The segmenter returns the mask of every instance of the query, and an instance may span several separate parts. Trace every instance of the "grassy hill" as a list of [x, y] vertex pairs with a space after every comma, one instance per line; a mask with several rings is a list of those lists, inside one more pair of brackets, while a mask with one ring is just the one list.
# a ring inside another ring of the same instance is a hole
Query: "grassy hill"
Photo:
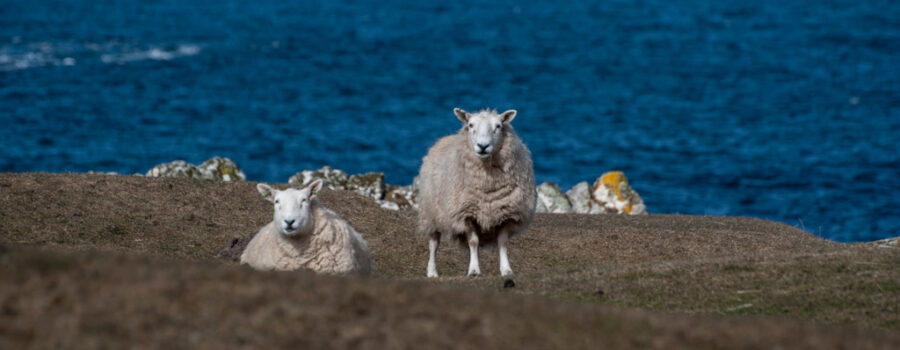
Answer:
[[271, 219], [271, 205], [258, 197], [254, 183], [231, 183], [124, 176], [25, 173], [0, 175], [0, 334], [0, 348], [49, 347], [258, 348], [263, 346], [385, 348], [692, 348], [900, 348], [900, 249], [867, 244], [843, 244], [826, 241], [788, 225], [750, 218], [667, 215], [632, 216], [538, 214], [529, 231], [510, 242], [515, 288], [506, 288], [497, 268], [496, 249], [481, 250], [483, 277], [465, 278], [467, 252], [445, 243], [438, 256], [440, 280], [425, 279], [426, 240], [414, 234], [414, 212], [386, 211], [367, 199], [345, 191], [323, 191], [321, 201], [347, 219], [369, 241], [376, 270], [372, 278], [319, 276], [303, 272], [256, 272], [233, 262], [248, 238]]

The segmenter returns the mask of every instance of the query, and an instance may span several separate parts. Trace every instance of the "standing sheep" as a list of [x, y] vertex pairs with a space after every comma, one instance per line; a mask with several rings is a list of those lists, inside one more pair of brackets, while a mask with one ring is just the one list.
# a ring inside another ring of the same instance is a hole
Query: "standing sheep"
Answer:
[[303, 189], [276, 190], [265, 184], [258, 184], [257, 189], [267, 201], [274, 202], [274, 220], [261, 229], [248, 244], [241, 256], [241, 264], [247, 264], [258, 270], [285, 270], [308, 269], [319, 273], [336, 274], [354, 272], [365, 275], [371, 273], [371, 258], [367, 243], [357, 231], [335, 213], [321, 205], [316, 197], [323, 184], [321, 180], [316, 180]]
[[468, 245], [470, 254], [468, 276], [476, 276], [481, 274], [478, 258], [478, 247], [496, 242], [498, 244], [500, 272], [502, 276], [512, 275], [507, 252], [508, 239], [525, 230], [533, 218], [536, 201], [535, 183], [530, 152], [515, 133], [510, 123], [516, 117], [516, 111], [511, 109], [499, 115], [495, 110], [484, 110], [471, 114], [456, 107], [453, 112], [464, 125], [458, 133], [442, 138], [432, 147], [424, 158], [419, 177], [419, 195], [418, 232], [429, 237], [429, 258], [427, 268], [427, 277], [437, 277], [436, 254], [442, 235], [456, 237], [462, 246]]

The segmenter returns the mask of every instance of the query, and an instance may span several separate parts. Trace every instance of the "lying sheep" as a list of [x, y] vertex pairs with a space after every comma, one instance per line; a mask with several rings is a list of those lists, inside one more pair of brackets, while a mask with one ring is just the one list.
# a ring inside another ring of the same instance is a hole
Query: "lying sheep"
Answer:
[[265, 184], [258, 184], [257, 188], [264, 198], [274, 203], [274, 220], [262, 228], [249, 243], [241, 256], [241, 264], [247, 264], [256, 269], [263, 270], [285, 270], [308, 269], [321, 273], [334, 274], [354, 272], [366, 275], [371, 273], [371, 258], [367, 243], [357, 231], [335, 213], [321, 205], [315, 197], [323, 184], [321, 180], [316, 180], [303, 189], [276, 190]]
[[429, 257], [426, 276], [437, 277], [436, 254], [442, 234], [457, 238], [463, 246], [468, 245], [470, 253], [468, 276], [481, 275], [477, 251], [480, 246], [497, 242], [499, 252], [500, 272], [503, 277], [512, 274], [507, 252], [508, 239], [526, 229], [534, 215], [536, 200], [535, 183], [530, 152], [515, 133], [510, 123], [516, 116], [516, 110], [509, 110], [501, 114], [493, 110], [483, 110], [473, 114], [457, 108], [453, 112], [464, 125], [458, 133], [439, 139], [423, 159], [419, 177], [419, 193], [418, 232], [429, 237]]

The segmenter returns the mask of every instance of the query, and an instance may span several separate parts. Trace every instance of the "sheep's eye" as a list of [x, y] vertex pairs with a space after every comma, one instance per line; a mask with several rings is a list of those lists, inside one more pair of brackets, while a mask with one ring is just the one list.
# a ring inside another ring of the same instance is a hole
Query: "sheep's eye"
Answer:
[[497, 129], [499, 129], [501, 126], [501, 124], [496, 124], [495, 127]]
[[300, 201], [302, 202], [306, 202], [309, 200], [306, 198], [304, 198]]
[[473, 128], [473, 124], [471, 123], [469, 123], [468, 126], [469, 129], [472, 129]]
[[279, 204], [280, 202], [280, 200], [276, 199], [275, 202], [275, 204]]

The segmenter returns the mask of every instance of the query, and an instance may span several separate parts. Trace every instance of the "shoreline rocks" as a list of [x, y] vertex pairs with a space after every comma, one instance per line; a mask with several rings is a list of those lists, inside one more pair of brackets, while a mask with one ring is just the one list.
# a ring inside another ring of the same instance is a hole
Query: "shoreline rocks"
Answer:
[[317, 170], [303, 170], [290, 177], [288, 183], [294, 185], [305, 186], [317, 179], [323, 180], [325, 186], [333, 190], [348, 190], [373, 199], [384, 208], [394, 210], [403, 210], [417, 207], [414, 197], [417, 192], [411, 186], [401, 186], [387, 185], [384, 180], [384, 173], [373, 172], [362, 174], [348, 175], [342, 170], [334, 169], [329, 166], [325, 166]]
[[611, 171], [605, 173], [596, 179], [593, 187], [584, 181], [577, 184], [563, 194], [556, 184], [545, 182], [537, 187], [538, 201], [536, 213], [557, 213], [596, 214], [621, 214], [636, 215], [647, 214], [646, 207], [642, 199], [629, 184], [623, 172], [619, 171]]
[[[586, 181], [580, 182], [564, 193], [556, 184], [545, 182], [536, 187], [538, 198], [536, 206], [536, 213], [617, 214], [638, 215], [647, 214], [646, 206], [638, 193], [630, 186], [624, 173], [620, 171], [609, 171], [597, 178], [592, 186]], [[323, 180], [325, 187], [334, 190], [348, 190], [373, 199], [384, 208], [392, 210], [417, 210], [417, 177], [411, 185], [402, 186], [386, 184], [383, 173], [375, 172], [350, 175], [341, 170], [325, 166], [316, 170], [303, 170], [288, 178], [289, 185], [304, 186], [317, 179]], [[246, 177], [239, 167], [230, 159], [221, 157], [214, 157], [196, 166], [180, 160], [159, 164], [149, 170], [145, 176], [152, 177], [179, 177], [223, 181], [245, 181]]]
[[[638, 193], [630, 186], [623, 172], [619, 171], [610, 171], [597, 178], [593, 187], [585, 180], [564, 193], [556, 184], [545, 182], [536, 187], [538, 198], [536, 206], [536, 213], [544, 213], [611, 214], [621, 214], [636, 215], [647, 214], [646, 207]], [[317, 170], [303, 170], [290, 177], [288, 183], [300, 186], [304, 186], [316, 179], [322, 179], [328, 188], [336, 190], [349, 190], [373, 199], [384, 208], [394, 210], [418, 209], [416, 198], [418, 194], [416, 177], [411, 185], [401, 186], [386, 184], [383, 173], [371, 173], [348, 175], [343, 171], [325, 166]]]
[[199, 165], [194, 165], [182, 160], [176, 160], [171, 162], [158, 164], [149, 170], [145, 175], [148, 177], [182, 177], [207, 180], [223, 181], [227, 182], [234, 181], [245, 181], [246, 177], [240, 168], [230, 159], [222, 157], [214, 157], [205, 161]]

